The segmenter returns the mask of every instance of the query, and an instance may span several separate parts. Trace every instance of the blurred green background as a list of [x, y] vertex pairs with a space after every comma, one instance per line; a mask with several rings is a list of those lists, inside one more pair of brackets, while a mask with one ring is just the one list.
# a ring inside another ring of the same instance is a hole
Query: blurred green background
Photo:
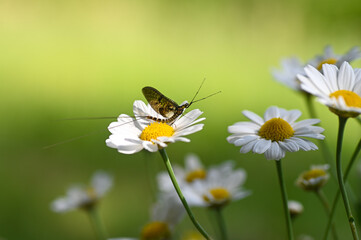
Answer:
[[[325, 45], [331, 44], [338, 54], [344, 53], [354, 46], [361, 46], [361, 5], [359, 0], [339, 2], [335, 1], [288, 1], [282, 0], [200, 1], [74, 0], [53, 1], [39, 0], [1, 0], [0, 5], [0, 123], [2, 127], [0, 142], [0, 237], [10, 240], [21, 239], [35, 240], [42, 239], [95, 239], [87, 216], [80, 210], [59, 215], [50, 210], [50, 202], [64, 194], [67, 187], [76, 182], [87, 183], [95, 170], [103, 169], [115, 174], [115, 185], [100, 205], [100, 212], [110, 237], [138, 236], [142, 225], [147, 222], [153, 197], [148, 179], [164, 168], [159, 154], [140, 153], [132, 155], [123, 155], [105, 146], [105, 140], [109, 135], [106, 128], [112, 120], [57, 121], [62, 118], [116, 116], [122, 113], [132, 114], [132, 103], [138, 99], [145, 100], [140, 89], [147, 85], [155, 87], [178, 103], [192, 98], [202, 80], [207, 78], [199, 97], [218, 91], [223, 93], [191, 106], [203, 110], [206, 118], [204, 130], [191, 136], [191, 143], [178, 143], [170, 145], [167, 150], [172, 162], [183, 164], [184, 156], [190, 152], [198, 154], [205, 165], [218, 164], [225, 160], [232, 159], [249, 174], [245, 187], [253, 192], [252, 196], [226, 207], [225, 214], [231, 239], [284, 239], [286, 235], [279, 187], [274, 162], [265, 160], [263, 155], [239, 154], [239, 149], [227, 143], [227, 126], [245, 119], [240, 112], [245, 109], [261, 114], [271, 105], [304, 111], [302, 119], [308, 117], [303, 97], [271, 79], [270, 68], [279, 66], [281, 57], [298, 56], [305, 61], [322, 52]], [[289, 197], [304, 203], [305, 213], [294, 222], [295, 235], [308, 234], [319, 240], [323, 234], [326, 222], [324, 211], [314, 195], [295, 188], [294, 183], [299, 174], [313, 164], [324, 163], [320, 151], [291, 153], [283, 162]], [[337, 130], [337, 117], [320, 104], [315, 102], [330, 148], [334, 149]], [[360, 136], [360, 126], [353, 119], [347, 124], [343, 155], [346, 164]], [[342, 240], [351, 238], [343, 207], [340, 203], [336, 217], [336, 224]], [[356, 196], [360, 198], [360, 174], [356, 166], [349, 178]], [[99, 130], [97, 134], [44, 150], [44, 146]], [[209, 233], [214, 234], [205, 209], [197, 209], [196, 214]], [[326, 195], [333, 199], [337, 183], [332, 180], [325, 187]], [[193, 228], [186, 218], [178, 230]], [[353, 62], [353, 66], [361, 67], [361, 60]]]

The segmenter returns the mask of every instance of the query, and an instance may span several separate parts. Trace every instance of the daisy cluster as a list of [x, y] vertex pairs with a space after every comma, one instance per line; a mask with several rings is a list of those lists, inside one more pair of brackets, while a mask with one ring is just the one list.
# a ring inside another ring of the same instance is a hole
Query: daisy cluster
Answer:
[[[251, 192], [243, 189], [243, 185], [246, 179], [246, 173], [244, 169], [234, 169], [234, 161], [229, 160], [219, 165], [205, 168], [196, 154], [188, 154], [185, 159], [185, 167], [183, 168], [177, 165], [175, 167], [175, 172], [177, 180], [190, 206], [218, 208], [223, 207], [232, 202], [247, 197]], [[177, 195], [167, 173], [163, 172], [158, 175], [157, 180], [160, 191], [162, 195]]]

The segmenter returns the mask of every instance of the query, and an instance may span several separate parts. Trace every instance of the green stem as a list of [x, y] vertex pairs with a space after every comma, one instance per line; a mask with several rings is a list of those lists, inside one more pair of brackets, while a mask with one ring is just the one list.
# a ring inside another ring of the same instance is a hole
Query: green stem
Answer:
[[[328, 147], [327, 142], [324, 138], [324, 140], [318, 140], [320, 148], [322, 152], [325, 162], [331, 166], [334, 165], [330, 163], [333, 163], [333, 157], [329, 148]], [[307, 107], [311, 118], [317, 118], [317, 116], [312, 99], [312, 95], [308, 94], [305, 97]], [[336, 180], [336, 175], [334, 171], [333, 170], [334, 168], [332, 167], [331, 170], [332, 175]]]
[[[328, 201], [326, 197], [321, 189], [317, 190], [319, 191], [315, 191], [316, 194], [324, 208], [326, 213], [329, 218], [331, 213]], [[335, 240], [339, 239], [338, 238], [335, 225], [336, 224], [332, 223], [332, 231], [333, 239]]]
[[104, 240], [106, 239], [106, 235], [102, 224], [96, 206], [94, 206], [87, 209], [87, 211], [88, 215], [94, 230], [96, 237], [97, 240]]
[[221, 240], [228, 240], [228, 238], [226, 228], [225, 222], [223, 217], [222, 210], [220, 207], [216, 207], [218, 208], [214, 208], [216, 215], [217, 222], [220, 230]]
[[282, 171], [281, 160], [276, 160], [276, 165], [278, 176], [279, 182], [281, 189], [283, 204], [284, 211], [285, 215], [286, 223], [287, 227], [288, 237], [289, 240], [293, 240], [293, 232], [291, 219], [290, 214], [288, 207], [288, 201], [286, 189]]
[[342, 171], [341, 155], [342, 145], [343, 136], [345, 127], [347, 120], [348, 119], [340, 116], [339, 117], [339, 126], [337, 142], [336, 161], [336, 167], [337, 175], [339, 183], [339, 186], [343, 200], [346, 212], [350, 227], [353, 237], [353, 239], [359, 239], [357, 233], [356, 227], [355, 220], [352, 214], [351, 208], [349, 202], [345, 187], [344, 182]]
[[[328, 236], [329, 231], [332, 223], [333, 223], [333, 219], [338, 201], [340, 196], [340, 191], [339, 188], [334, 198], [330, 214], [326, 228], [326, 231], [325, 231], [323, 240], [326, 240]], [[351, 169], [354, 163], [357, 158], [357, 156], [361, 150], [361, 138], [348, 164], [343, 177], [344, 181], [346, 182]]]
[[212, 239], [211, 238], [208, 234], [197, 221], [194, 216], [178, 184], [174, 173], [168, 156], [164, 148], [160, 149], [159, 150], [159, 151], [162, 157], [169, 175], [176, 191], [189, 217], [194, 225], [201, 234], [208, 240]]
[[361, 123], [361, 117], [359, 116], [355, 118], [357, 119], [355, 120], [357, 120], [360, 125]]

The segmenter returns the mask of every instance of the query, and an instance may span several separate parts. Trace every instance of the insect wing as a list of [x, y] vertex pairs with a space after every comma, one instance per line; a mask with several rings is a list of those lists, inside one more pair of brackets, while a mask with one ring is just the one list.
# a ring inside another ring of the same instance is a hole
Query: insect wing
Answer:
[[179, 107], [177, 103], [165, 96], [153, 87], [144, 87], [142, 90], [143, 94], [147, 100], [148, 102], [155, 111], [160, 114], [164, 117], [169, 118], [173, 116]]

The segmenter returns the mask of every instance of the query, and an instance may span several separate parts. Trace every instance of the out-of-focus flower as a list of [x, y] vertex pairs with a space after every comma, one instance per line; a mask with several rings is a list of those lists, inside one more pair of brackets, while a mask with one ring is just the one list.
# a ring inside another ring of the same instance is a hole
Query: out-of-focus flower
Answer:
[[102, 171], [97, 171], [92, 177], [90, 186], [76, 185], [70, 187], [67, 191], [66, 196], [57, 199], [53, 201], [51, 205], [51, 209], [56, 212], [66, 212], [75, 209], [81, 208], [88, 209], [93, 207], [105, 194], [113, 185], [113, 177], [106, 172]]
[[286, 58], [281, 61], [281, 69], [272, 69], [272, 75], [276, 80], [294, 90], [305, 92], [300, 86], [300, 81], [297, 75], [305, 75], [304, 67], [307, 65], [310, 65], [322, 72], [322, 68], [323, 64], [333, 64], [339, 68], [343, 62], [350, 62], [357, 59], [361, 58], [361, 52], [358, 47], [354, 47], [347, 52], [346, 54], [342, 55], [336, 55], [333, 51], [332, 46], [326, 46], [324, 50], [324, 54], [317, 56], [311, 60], [303, 64], [297, 57]]
[[304, 207], [303, 209], [303, 205], [299, 202], [294, 200], [289, 200], [288, 203], [288, 208], [292, 219], [293, 218], [294, 218], [298, 216], [303, 213]]
[[272, 74], [275, 79], [281, 83], [285, 85], [294, 90], [301, 91], [300, 83], [296, 76], [299, 74], [305, 74], [304, 69], [305, 64], [301, 63], [299, 59], [295, 57], [291, 57], [293, 58], [287, 58], [282, 60], [281, 63], [282, 68], [281, 70], [275, 69], [272, 70]]
[[360, 47], [355, 47], [351, 48], [348, 52], [342, 55], [339, 55], [335, 54], [331, 46], [326, 46], [324, 50], [324, 53], [321, 55], [316, 56], [316, 57], [308, 62], [309, 65], [311, 65], [316, 68], [320, 71], [322, 71], [323, 64], [331, 64], [340, 67], [343, 62], [350, 62], [357, 59], [361, 58], [361, 52], [359, 48]]
[[[205, 169], [198, 156], [194, 154], [188, 154], [185, 158], [185, 166], [183, 169], [180, 165], [175, 165], [174, 168], [175, 175], [178, 183], [181, 187], [187, 184], [189, 184], [197, 180], [201, 180], [206, 178], [207, 174], [207, 170]], [[157, 177], [158, 186], [161, 192], [175, 192], [174, 187], [167, 172], [160, 172]]]
[[328, 172], [329, 166], [330, 165], [327, 164], [323, 165], [315, 165], [311, 166], [311, 169], [302, 173], [301, 174], [298, 178], [296, 182], [296, 185], [303, 189], [307, 191], [317, 191], [326, 184], [329, 178], [329, 174]]
[[204, 124], [195, 124], [206, 119], [204, 118], [197, 119], [202, 113], [200, 110], [196, 109], [189, 112], [183, 116], [178, 117], [175, 121], [170, 124], [155, 121], [145, 118], [149, 116], [160, 119], [165, 119], [154, 111], [150, 104], [146, 105], [143, 101], [138, 100], [134, 102], [133, 109], [135, 119], [125, 114], [122, 114], [118, 117], [117, 122], [112, 122], [108, 128], [111, 134], [106, 141], [107, 147], [116, 148], [121, 153], [128, 154], [132, 154], [145, 149], [151, 152], [155, 152], [162, 148], [167, 147], [167, 144], [176, 142], [177, 141], [190, 142], [190, 139], [183, 137], [185, 136], [202, 130]]
[[[181, 221], [184, 216], [185, 210], [179, 199], [173, 196], [169, 195], [162, 195], [160, 199], [152, 206], [151, 211], [151, 221], [146, 224], [142, 229], [140, 235], [140, 240], [168, 240], [172, 238], [172, 233], [176, 225]], [[107, 240], [137, 240], [137, 238], [113, 238]]]
[[301, 150], [307, 151], [318, 149], [316, 145], [303, 137], [318, 139], [325, 139], [321, 133], [325, 130], [320, 127], [311, 125], [321, 122], [317, 119], [310, 119], [294, 122], [300, 117], [301, 113], [299, 110], [292, 110], [288, 111], [284, 109], [272, 106], [268, 108], [265, 113], [263, 118], [256, 114], [250, 111], [243, 111], [243, 113], [251, 122], [238, 122], [233, 125], [228, 127], [228, 131], [233, 134], [227, 138], [228, 142], [233, 144], [236, 146], [242, 146], [240, 150], [241, 153], [246, 153], [251, 151], [260, 154], [265, 154], [266, 159], [271, 160], [278, 160], [284, 158], [286, 152], [295, 152]]
[[222, 207], [233, 201], [235, 201], [244, 198], [250, 194], [250, 191], [243, 190], [243, 185], [246, 179], [246, 172], [242, 169], [238, 169], [234, 170], [234, 163], [231, 161], [226, 161], [226, 162], [218, 166], [213, 167], [209, 169], [206, 179], [202, 180], [198, 180], [189, 185], [186, 185], [183, 192], [190, 206], [211, 207], [217, 208]]
[[316, 96], [321, 103], [329, 107], [330, 110], [341, 117], [357, 117], [361, 112], [361, 69], [354, 69], [346, 62], [344, 62], [339, 69], [335, 65], [325, 64], [323, 66], [323, 75], [318, 70], [311, 66], [307, 66], [305, 69], [307, 77], [300, 75], [297, 77], [300, 79], [302, 88], [311, 94]]

